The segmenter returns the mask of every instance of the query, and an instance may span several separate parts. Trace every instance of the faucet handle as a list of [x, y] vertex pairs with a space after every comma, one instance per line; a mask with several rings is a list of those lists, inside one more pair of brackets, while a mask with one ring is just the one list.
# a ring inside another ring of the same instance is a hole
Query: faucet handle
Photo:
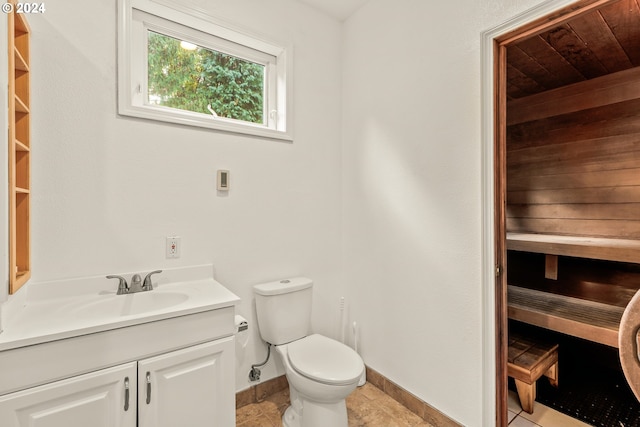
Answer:
[[157, 274], [162, 272], [162, 270], [156, 270], [147, 274], [144, 279], [142, 289], [148, 291], [153, 290], [153, 286], [151, 277], [153, 274]]
[[119, 279], [119, 284], [118, 286], [117, 295], [125, 294], [128, 293], [129, 289], [126, 279], [124, 277], [116, 275], [107, 275], [106, 278], [109, 279]]

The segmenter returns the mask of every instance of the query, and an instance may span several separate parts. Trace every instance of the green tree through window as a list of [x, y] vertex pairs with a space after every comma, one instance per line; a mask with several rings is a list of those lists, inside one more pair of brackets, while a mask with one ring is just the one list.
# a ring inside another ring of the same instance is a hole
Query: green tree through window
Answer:
[[152, 104], [255, 123], [265, 123], [264, 112], [264, 94], [265, 66], [219, 52], [197, 46], [190, 50], [183, 48], [180, 40], [150, 31], [148, 35], [148, 102]]

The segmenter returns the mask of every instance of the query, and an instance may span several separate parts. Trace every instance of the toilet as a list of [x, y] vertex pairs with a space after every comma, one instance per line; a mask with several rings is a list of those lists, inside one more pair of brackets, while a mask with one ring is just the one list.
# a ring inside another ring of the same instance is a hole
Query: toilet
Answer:
[[357, 386], [364, 369], [364, 364], [360, 356], [349, 347], [337, 341], [319, 334], [311, 334], [310, 328], [311, 324], [312, 280], [302, 277], [298, 277], [254, 286], [258, 326], [263, 340], [275, 346], [275, 350], [284, 366], [286, 377], [289, 383], [291, 404], [286, 410], [282, 420], [285, 427], [348, 427], [345, 399]]

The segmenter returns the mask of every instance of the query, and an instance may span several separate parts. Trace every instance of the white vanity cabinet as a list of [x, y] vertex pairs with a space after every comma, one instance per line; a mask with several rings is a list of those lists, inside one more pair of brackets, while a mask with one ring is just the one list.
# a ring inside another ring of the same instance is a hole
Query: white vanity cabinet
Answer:
[[231, 427], [235, 425], [235, 305], [241, 300], [212, 277], [212, 265], [165, 269], [156, 282], [152, 291], [117, 296], [112, 283], [102, 276], [44, 283], [30, 283], [4, 307], [11, 314], [0, 335], [0, 427]]
[[125, 427], [226, 426], [235, 426], [235, 393], [232, 385], [234, 381], [234, 343], [233, 336], [149, 358], [31, 388], [0, 397], [0, 426], [5, 427]]
[[0, 424], [4, 427], [69, 427], [76, 426], [107, 427], [136, 427], [136, 396], [137, 364], [133, 362], [111, 368], [105, 369], [71, 378], [32, 388], [0, 397]]
[[146, 359], [138, 363], [138, 427], [215, 426], [235, 426], [235, 398], [234, 383], [234, 341], [231, 337]]

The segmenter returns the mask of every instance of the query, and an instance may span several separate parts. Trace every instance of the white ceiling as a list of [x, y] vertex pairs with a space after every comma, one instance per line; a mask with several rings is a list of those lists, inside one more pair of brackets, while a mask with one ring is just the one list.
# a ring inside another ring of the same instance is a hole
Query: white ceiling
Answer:
[[316, 9], [320, 10], [341, 21], [343, 21], [347, 18], [369, 0], [297, 0], [303, 3], [307, 4]]

